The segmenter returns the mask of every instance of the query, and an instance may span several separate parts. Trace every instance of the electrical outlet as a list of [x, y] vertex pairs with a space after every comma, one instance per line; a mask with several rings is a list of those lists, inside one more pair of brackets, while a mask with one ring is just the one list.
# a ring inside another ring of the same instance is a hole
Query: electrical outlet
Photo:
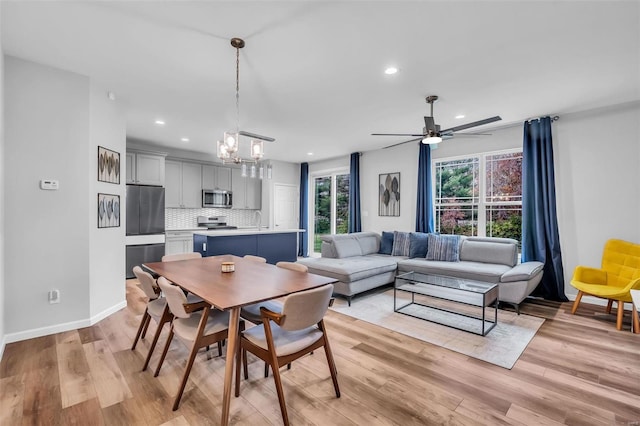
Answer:
[[58, 289], [54, 289], [54, 290], [49, 291], [48, 295], [48, 299], [50, 304], [55, 304], [60, 303], [60, 292]]

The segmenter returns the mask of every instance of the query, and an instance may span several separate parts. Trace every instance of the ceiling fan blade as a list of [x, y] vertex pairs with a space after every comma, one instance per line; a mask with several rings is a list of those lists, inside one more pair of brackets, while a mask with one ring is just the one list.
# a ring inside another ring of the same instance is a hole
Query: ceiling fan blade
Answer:
[[263, 141], [274, 142], [275, 140], [276, 139], [266, 136], [264, 136], [244, 131], [239, 131], [239, 135], [244, 136], [251, 138], [263, 140]]
[[424, 137], [424, 134], [383, 134], [375, 133], [370, 135], [379, 136], [409, 136], [416, 137], [420, 136]]
[[478, 121], [462, 125], [443, 130], [439, 133], [451, 133], [471, 128], [478, 126], [495, 122], [501, 120], [501, 116], [495, 116], [493, 117]]
[[420, 135], [420, 137], [418, 138], [413, 139], [401, 142], [391, 145], [381, 148], [383, 149], [391, 148], [393, 147], [408, 143], [422, 140], [424, 137], [424, 135]]

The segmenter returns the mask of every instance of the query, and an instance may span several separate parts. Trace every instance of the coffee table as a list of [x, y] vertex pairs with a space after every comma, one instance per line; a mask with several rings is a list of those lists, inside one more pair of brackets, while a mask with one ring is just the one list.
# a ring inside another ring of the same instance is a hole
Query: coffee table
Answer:
[[[461, 279], [450, 277], [412, 272], [407, 272], [396, 277], [394, 288], [394, 311], [400, 313], [465, 331], [484, 336], [492, 330], [497, 323], [498, 291], [498, 285], [479, 281]], [[398, 298], [399, 292], [411, 294], [410, 302], [398, 306]], [[447, 301], [455, 303], [446, 303], [447, 307], [426, 303], [431, 298]], [[481, 313], [477, 315], [462, 310], [471, 311], [463, 305], [481, 308]], [[494, 309], [493, 321], [487, 318], [486, 310], [493, 305]], [[416, 301], [416, 295], [429, 297], [419, 297], [420, 301]], [[457, 305], [461, 309], [454, 309]]]

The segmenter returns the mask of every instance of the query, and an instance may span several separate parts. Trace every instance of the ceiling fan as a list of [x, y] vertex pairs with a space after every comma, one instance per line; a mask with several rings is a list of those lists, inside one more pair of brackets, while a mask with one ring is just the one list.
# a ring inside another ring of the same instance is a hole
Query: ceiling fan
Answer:
[[[373, 136], [405, 136], [412, 137], [412, 139], [384, 147], [383, 149], [394, 147], [403, 144], [420, 140], [426, 144], [435, 144], [440, 142], [445, 139], [449, 139], [453, 137], [455, 132], [468, 129], [501, 120], [501, 116], [496, 116], [466, 124], [442, 130], [440, 129], [440, 125], [435, 124], [433, 113], [433, 105], [438, 99], [437, 95], [426, 96], [426, 101], [430, 106], [431, 116], [424, 116], [425, 126], [422, 134], [386, 134], [374, 133]], [[463, 135], [487, 135], [479, 133], [466, 133]]]

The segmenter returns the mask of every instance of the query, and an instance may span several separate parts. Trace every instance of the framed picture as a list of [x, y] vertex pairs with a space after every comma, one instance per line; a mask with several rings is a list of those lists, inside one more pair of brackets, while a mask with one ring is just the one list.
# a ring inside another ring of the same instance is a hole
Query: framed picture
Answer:
[[98, 146], [98, 181], [117, 184], [120, 184], [120, 153]]
[[379, 216], [400, 216], [400, 172], [393, 173], [379, 174]]
[[97, 207], [98, 211], [98, 228], [120, 227], [120, 196], [118, 195], [98, 193], [98, 203]]

